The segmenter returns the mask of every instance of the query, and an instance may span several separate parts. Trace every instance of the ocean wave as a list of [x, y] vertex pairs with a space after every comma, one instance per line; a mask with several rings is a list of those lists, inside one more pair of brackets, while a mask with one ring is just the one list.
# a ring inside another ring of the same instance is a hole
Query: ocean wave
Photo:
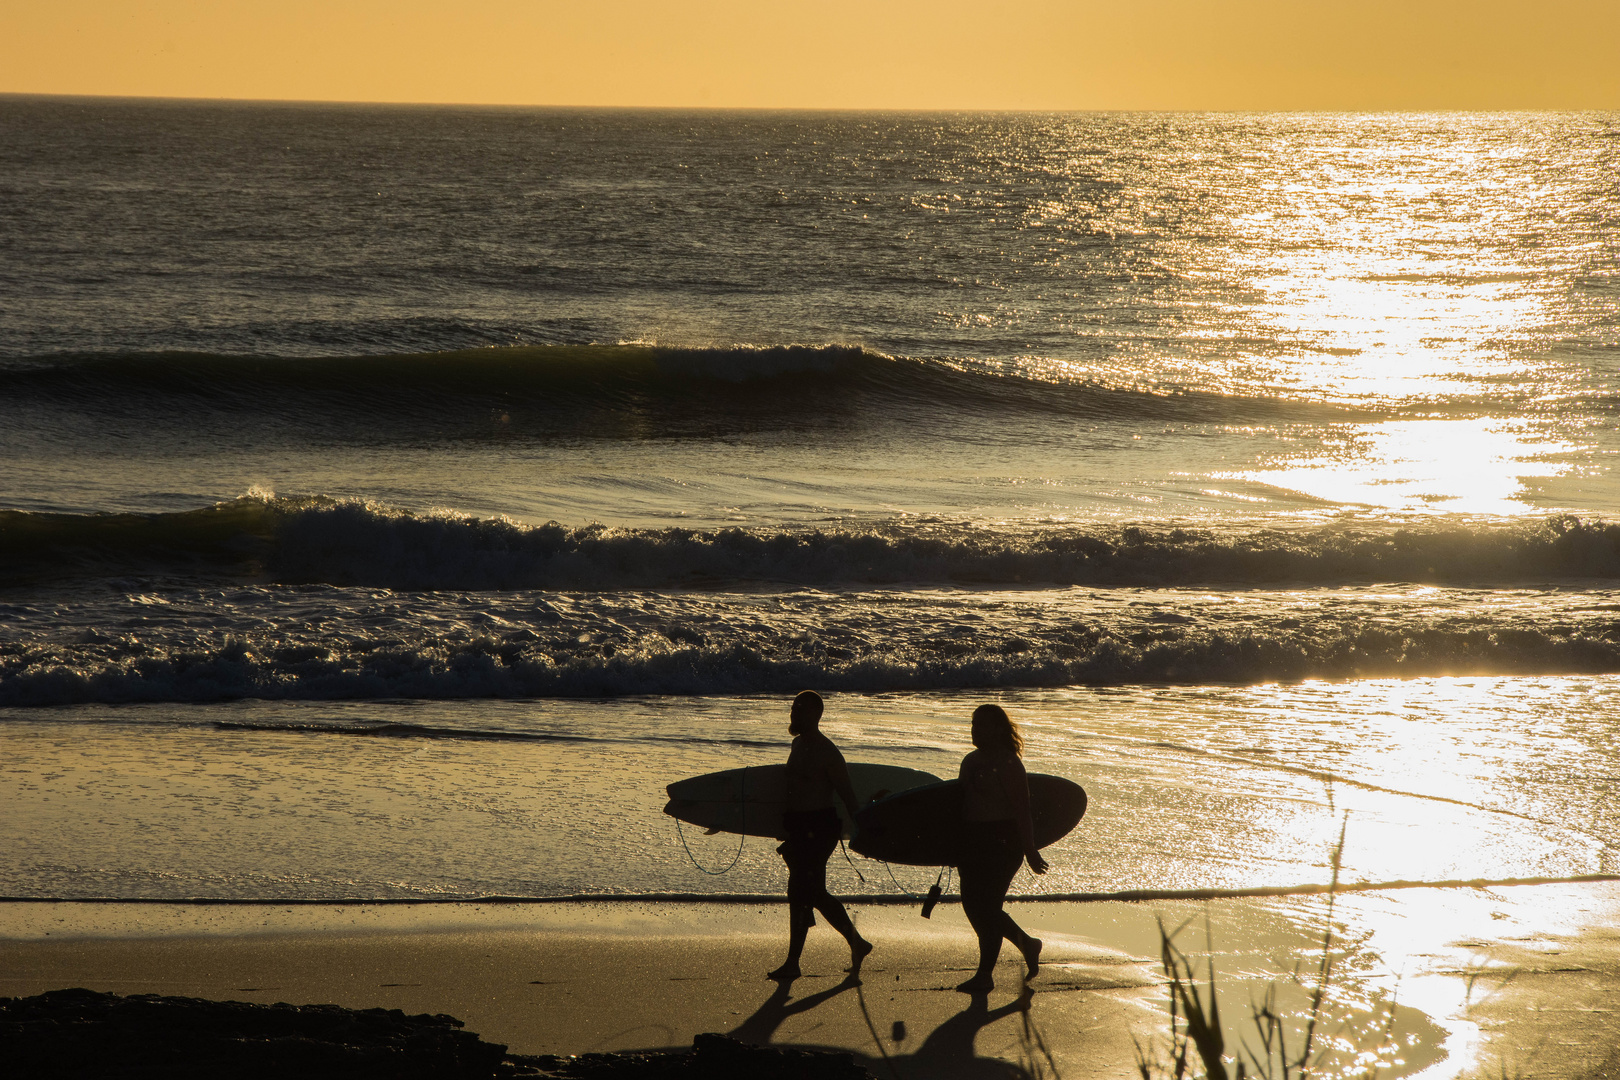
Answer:
[[837, 587], [909, 584], [1092, 586], [1332, 584], [1387, 581], [1496, 585], [1564, 579], [1620, 578], [1620, 525], [1560, 516], [1517, 525], [1347, 526], [1239, 531], [1145, 526], [1032, 526], [995, 528], [966, 523], [904, 521], [838, 528], [611, 528], [604, 526], [524, 525], [505, 518], [478, 518], [450, 513], [413, 514], [359, 501], [251, 495], [206, 508], [178, 513], [83, 515], [0, 510], [0, 586], [54, 579], [126, 575], [209, 576], [299, 584], [357, 585], [403, 590], [605, 590], [732, 587], [739, 584]]
[[702, 433], [764, 425], [839, 423], [856, 414], [882, 420], [953, 412], [995, 416], [1050, 415], [1119, 420], [1233, 423], [1368, 416], [1368, 412], [1285, 398], [1232, 396], [1194, 388], [1117, 386], [1099, 382], [1061, 361], [895, 357], [850, 345], [680, 347], [632, 343], [616, 345], [507, 346], [436, 353], [334, 357], [256, 357], [193, 353], [71, 354], [0, 364], [0, 401], [142, 418], [195, 417], [200, 413], [253, 414], [326, 430], [334, 425], [380, 438], [452, 429], [461, 424], [486, 434], [495, 415], [504, 434], [624, 436], [629, 415], [636, 435]]
[[[1497, 591], [1485, 606], [1474, 590], [1378, 586], [1340, 589], [1227, 592], [1182, 590], [1062, 591], [885, 590], [869, 592], [560, 594], [528, 592], [402, 595], [370, 590], [247, 588], [222, 602], [218, 590], [106, 600], [71, 610], [14, 605], [0, 613], [0, 706], [242, 699], [522, 698], [775, 693], [803, 689], [879, 691], [1159, 683], [1210, 684], [1401, 676], [1602, 673], [1620, 671], [1620, 594], [1586, 589]], [[397, 726], [342, 733], [406, 737], [504, 738], [499, 731], [432, 732]]]
[[[1460, 630], [1431, 625], [1338, 627], [1330, 634], [1248, 630], [1241, 632], [1205, 627], [1172, 635], [1099, 633], [1083, 626], [1066, 635], [998, 635], [964, 648], [958, 643], [892, 639], [883, 647], [851, 650], [812, 641], [806, 648], [792, 642], [724, 641], [700, 646], [648, 641], [620, 651], [550, 651], [493, 639], [446, 647], [423, 641], [364, 651], [325, 648], [319, 658], [284, 662], [285, 647], [255, 647], [237, 638], [211, 650], [155, 650], [135, 659], [52, 658], [57, 662], [0, 662], [0, 706], [41, 706], [90, 703], [201, 702], [244, 699], [300, 700], [521, 698], [790, 693], [809, 685], [828, 691], [882, 692], [974, 688], [1144, 684], [1244, 684], [1336, 678], [1607, 673], [1620, 671], [1620, 621], [1610, 620], [1605, 628], [1474, 626]], [[381, 736], [471, 739], [533, 738], [492, 733], [354, 730], [340, 733]]]

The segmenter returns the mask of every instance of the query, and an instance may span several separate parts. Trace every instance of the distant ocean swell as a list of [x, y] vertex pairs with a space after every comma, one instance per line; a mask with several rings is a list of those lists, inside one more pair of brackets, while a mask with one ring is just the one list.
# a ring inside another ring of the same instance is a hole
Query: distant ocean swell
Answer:
[[196, 630], [185, 606], [168, 613], [152, 599], [95, 617], [13, 607], [4, 613], [9, 637], [0, 643], [0, 705], [37, 706], [93, 702], [213, 701], [235, 699], [504, 698], [789, 692], [806, 687], [853, 691], [1162, 683], [1246, 683], [1356, 677], [1620, 672], [1620, 599], [1611, 593], [1525, 591], [1500, 597], [1500, 611], [1481, 610], [1475, 593], [1416, 589], [1399, 598], [1368, 590], [1184, 598], [1170, 592], [1065, 599], [1066, 594], [935, 592], [686, 595], [624, 594], [615, 601], [523, 594], [500, 598], [472, 594], [412, 604], [363, 591], [320, 590], [290, 598], [238, 597], [229, 617], [237, 629]]
[[77, 353], [12, 360], [0, 366], [0, 401], [113, 414], [165, 415], [207, 411], [266, 413], [316, 424], [337, 419], [382, 433], [392, 428], [476, 417], [487, 424], [490, 408], [498, 409], [509, 432], [601, 423], [604, 437], [615, 434], [607, 418], [629, 410], [644, 420], [663, 420], [678, 432], [692, 410], [736, 424], [773, 420], [812, 423], [873, 406], [924, 416], [949, 413], [1064, 416], [1131, 421], [1232, 422], [1363, 417], [1368, 411], [1269, 396], [1238, 397], [1193, 387], [1125, 387], [1104, 385], [1066, 362], [894, 357], [848, 345], [685, 347], [627, 344], [496, 347], [437, 353], [319, 357], [261, 357], [190, 353]]
[[895, 523], [828, 529], [641, 529], [522, 524], [448, 514], [413, 515], [365, 503], [327, 499], [249, 496], [196, 511], [162, 514], [52, 514], [0, 510], [0, 585], [126, 575], [178, 575], [413, 590], [607, 590], [715, 587], [738, 583], [826, 586], [908, 583], [1133, 586], [1296, 583], [1311, 585], [1386, 581], [1501, 585], [1559, 579], [1620, 579], [1620, 525], [1561, 516], [1520, 525], [1408, 527], [1325, 527], [1307, 530], [1214, 531], [1161, 527], [1061, 526], [996, 529], [953, 523]]

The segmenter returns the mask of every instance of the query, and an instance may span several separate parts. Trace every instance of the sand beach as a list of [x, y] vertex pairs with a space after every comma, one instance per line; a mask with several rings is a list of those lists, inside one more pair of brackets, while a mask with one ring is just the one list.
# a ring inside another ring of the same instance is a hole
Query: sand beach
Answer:
[[[841, 972], [846, 958], [832, 934], [812, 935], [803, 978], [785, 986], [762, 978], [780, 957], [784, 909], [774, 904], [603, 903], [344, 906], [220, 906], [12, 903], [0, 908], [0, 996], [18, 997], [66, 987], [264, 1003], [320, 1003], [454, 1015], [479, 1035], [516, 1053], [564, 1055], [689, 1047], [695, 1034], [718, 1031], [747, 1043], [845, 1050], [878, 1077], [1127, 1077], [1137, 1075], [1136, 1044], [1163, 1046], [1165, 990], [1158, 963], [1157, 919], [1196, 921], [1180, 941], [1203, 964], [1202, 922], [1207, 916], [1228, 1027], [1242, 1037], [1245, 999], [1258, 1000], [1270, 975], [1311, 954], [1310, 901], [1225, 900], [1207, 903], [1019, 904], [1017, 917], [1048, 941], [1042, 971], [1025, 991], [1013, 962], [1003, 963], [992, 994], [973, 998], [951, 989], [971, 967], [972, 937], [958, 909], [947, 903], [926, 923], [912, 909], [894, 906], [857, 908], [861, 931], [878, 945], [857, 982]], [[1383, 1075], [1611, 1077], [1620, 1022], [1620, 890], [1611, 884], [1476, 891], [1462, 906], [1482, 916], [1468, 926], [1454, 900], [1417, 891], [1374, 898], [1396, 924], [1425, 923], [1426, 945], [1413, 940], [1411, 924], [1380, 936], [1382, 972], [1346, 960], [1340, 985], [1353, 990], [1333, 1015], [1333, 1036], [1362, 1044], [1372, 1028], [1352, 1002], [1400, 968], [1393, 1042]], [[1553, 904], [1582, 925], [1527, 927], [1524, 913]], [[1450, 934], [1432, 919], [1450, 910], [1454, 930], [1501, 927], [1499, 934]]]

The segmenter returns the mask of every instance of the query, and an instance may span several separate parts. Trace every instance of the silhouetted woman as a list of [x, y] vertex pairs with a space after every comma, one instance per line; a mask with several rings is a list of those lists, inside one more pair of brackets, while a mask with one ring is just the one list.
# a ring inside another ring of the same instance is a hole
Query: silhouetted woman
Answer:
[[963, 909], [979, 939], [980, 955], [977, 973], [957, 988], [970, 994], [993, 989], [993, 971], [1004, 937], [1023, 955], [1029, 979], [1037, 972], [1042, 943], [1022, 930], [1003, 909], [1008, 888], [1022, 861], [1036, 874], [1044, 874], [1049, 866], [1035, 845], [1027, 779], [1021, 756], [1023, 745], [1020, 733], [1006, 712], [995, 704], [977, 707], [972, 718], [972, 741], [976, 749], [965, 756], [958, 775], [964, 790], [962, 846], [958, 868]]

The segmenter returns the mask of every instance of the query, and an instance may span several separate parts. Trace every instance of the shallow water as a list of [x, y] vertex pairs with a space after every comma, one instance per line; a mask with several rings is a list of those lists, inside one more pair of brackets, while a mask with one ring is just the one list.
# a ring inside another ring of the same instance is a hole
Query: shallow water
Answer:
[[[766, 841], [682, 834], [661, 811], [669, 779], [786, 757], [785, 700], [744, 696], [500, 702], [263, 702], [19, 710], [8, 727], [4, 799], [20, 828], [8, 832], [0, 891], [12, 895], [282, 898], [770, 892], [783, 887], [781, 863]], [[1118, 687], [1001, 693], [999, 697], [1026, 725], [1029, 767], [1080, 781], [1093, 800], [1086, 820], [1050, 852], [1055, 869], [1043, 878], [1019, 877], [1014, 890], [1026, 894], [1326, 884], [1341, 827], [1345, 882], [1486, 880], [1616, 873], [1614, 789], [1620, 770], [1607, 726], [1620, 685], [1614, 677], [1445, 678], [1237, 687]], [[951, 777], [967, 745], [965, 718], [982, 694], [957, 692], [832, 696], [826, 726], [851, 759], [897, 763]], [[857, 893], [923, 892], [935, 875], [919, 868], [889, 868], [858, 858], [833, 863], [834, 888]]]

